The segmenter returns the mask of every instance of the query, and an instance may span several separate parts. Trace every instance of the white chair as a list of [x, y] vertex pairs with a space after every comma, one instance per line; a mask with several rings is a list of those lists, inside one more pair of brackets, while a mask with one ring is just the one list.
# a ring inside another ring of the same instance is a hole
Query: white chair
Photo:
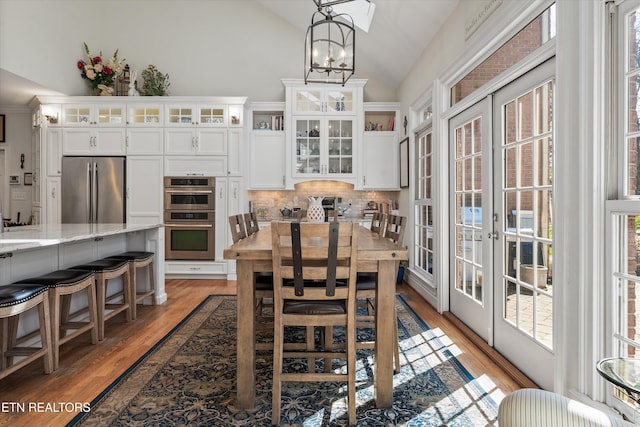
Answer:
[[500, 427], [627, 427], [634, 427], [632, 423], [610, 416], [599, 410], [552, 392], [536, 389], [521, 389], [507, 395], [501, 402], [499, 406], [498, 423]]

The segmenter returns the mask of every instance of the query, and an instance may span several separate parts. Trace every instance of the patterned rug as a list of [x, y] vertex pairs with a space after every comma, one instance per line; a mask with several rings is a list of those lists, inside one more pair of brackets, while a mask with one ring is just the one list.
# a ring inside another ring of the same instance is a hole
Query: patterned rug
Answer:
[[[272, 361], [269, 352], [259, 352], [256, 363], [256, 407], [252, 410], [240, 410], [235, 407], [236, 342], [236, 296], [209, 296], [205, 301], [91, 403], [91, 411], [77, 416], [67, 426], [271, 426], [271, 391]], [[450, 351], [456, 347], [438, 330], [431, 330], [399, 295], [396, 302], [398, 313], [402, 371], [394, 377], [394, 404], [392, 408], [377, 409], [373, 400], [373, 376], [375, 359], [373, 350], [359, 350], [357, 366], [357, 426], [483, 426], [496, 424], [497, 404], [491, 395], [494, 385], [490, 381], [474, 379]], [[285, 383], [283, 387], [281, 426], [347, 426], [345, 383]], [[288, 369], [305, 369], [304, 363], [292, 362]], [[364, 329], [357, 331], [359, 335], [372, 333]]]

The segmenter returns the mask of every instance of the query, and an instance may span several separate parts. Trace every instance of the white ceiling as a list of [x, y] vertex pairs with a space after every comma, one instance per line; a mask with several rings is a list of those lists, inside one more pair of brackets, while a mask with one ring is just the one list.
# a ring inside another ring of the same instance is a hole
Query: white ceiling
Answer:
[[[375, 5], [375, 13], [368, 33], [356, 28], [356, 76], [359, 69], [366, 70], [367, 74], [378, 78], [394, 88], [399, 85], [420, 56], [425, 48], [461, 0], [371, 0]], [[311, 22], [312, 15], [317, 9], [313, 0], [255, 0], [288, 22], [305, 32]]]
[[[457, 5], [460, 0], [372, 0], [375, 5], [375, 13], [368, 33], [357, 29], [356, 34], [356, 76], [359, 70], [365, 70], [366, 74], [381, 80], [393, 88], [398, 86], [415, 63], [431, 39], [435, 35]], [[0, 105], [23, 105], [28, 103], [34, 93], [56, 95], [60, 94], [0, 68]], [[303, 38], [311, 21], [311, 16], [317, 9], [313, 0], [255, 0], [266, 8], [293, 25], [301, 29]]]

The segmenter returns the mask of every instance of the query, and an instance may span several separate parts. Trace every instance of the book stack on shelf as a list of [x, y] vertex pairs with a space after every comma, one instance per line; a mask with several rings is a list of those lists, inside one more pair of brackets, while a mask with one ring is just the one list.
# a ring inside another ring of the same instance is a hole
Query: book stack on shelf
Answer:
[[271, 130], [278, 131], [280, 131], [284, 130], [284, 116], [282, 115], [273, 115], [275, 116], [271, 116]]

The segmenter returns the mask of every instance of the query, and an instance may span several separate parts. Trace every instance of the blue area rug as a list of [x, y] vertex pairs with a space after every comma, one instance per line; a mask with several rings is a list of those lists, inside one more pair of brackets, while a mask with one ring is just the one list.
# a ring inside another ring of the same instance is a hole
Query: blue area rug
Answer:
[[[269, 352], [258, 353], [256, 364], [256, 404], [253, 410], [240, 410], [235, 407], [236, 343], [236, 296], [209, 296], [205, 301], [91, 403], [91, 411], [77, 416], [67, 426], [101, 426], [271, 426], [271, 391], [272, 361]], [[394, 406], [387, 409], [377, 409], [373, 400], [373, 377], [375, 358], [373, 350], [359, 350], [357, 366], [357, 418], [359, 426], [483, 426], [496, 424], [497, 405], [490, 395], [491, 384], [475, 380], [450, 351], [451, 342], [441, 332], [430, 329], [407, 304], [400, 295], [397, 301], [402, 372], [394, 376]], [[344, 383], [286, 383], [283, 387], [281, 426], [346, 426], [347, 420]], [[301, 363], [292, 361], [287, 369], [306, 369]], [[357, 334], [366, 335], [373, 332], [362, 328]]]

